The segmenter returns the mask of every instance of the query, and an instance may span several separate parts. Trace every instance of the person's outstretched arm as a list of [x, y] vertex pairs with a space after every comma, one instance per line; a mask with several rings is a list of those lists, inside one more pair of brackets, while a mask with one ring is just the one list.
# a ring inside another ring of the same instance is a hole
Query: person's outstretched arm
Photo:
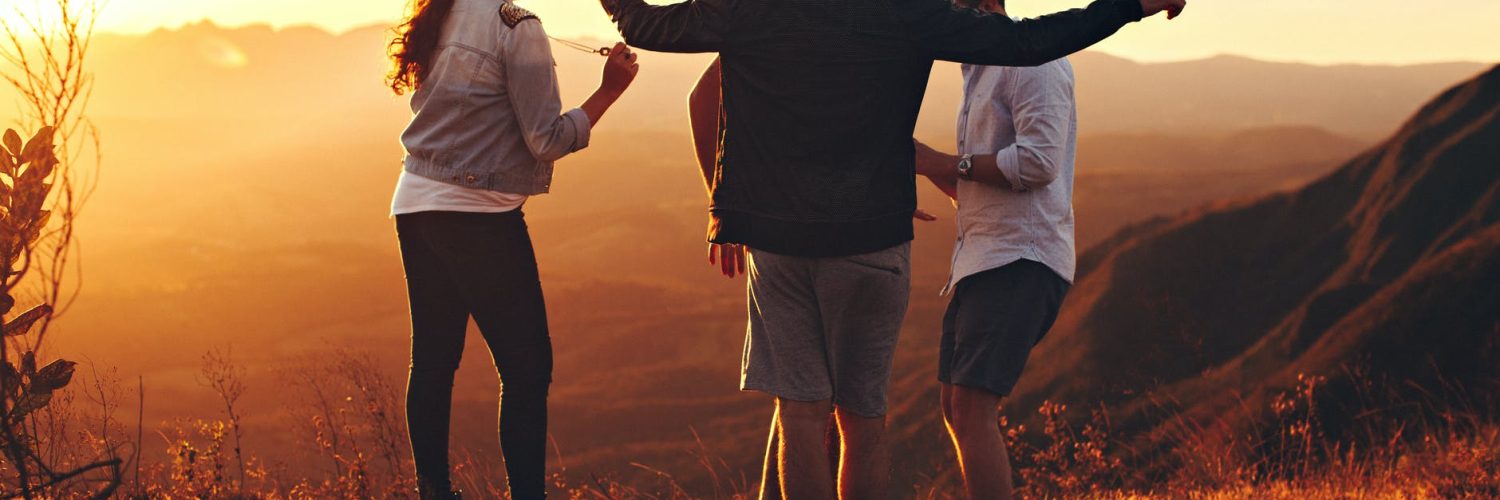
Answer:
[[601, 119], [605, 111], [619, 98], [632, 82], [638, 69], [634, 54], [622, 45], [617, 45], [605, 65], [603, 82], [597, 91], [579, 108], [563, 113], [561, 109], [560, 92], [549, 42], [539, 21], [532, 19], [521, 22], [503, 47], [506, 83], [515, 115], [524, 139], [533, 156], [542, 161], [554, 161], [588, 146], [593, 126]]
[[714, 184], [720, 138], [721, 116], [722, 80], [719, 59], [716, 58], [708, 67], [691, 92], [689, 98], [689, 108], [690, 128], [696, 156], [706, 188], [711, 195]]
[[633, 46], [653, 51], [686, 53], [719, 52], [723, 47], [733, 16], [732, 8], [734, 0], [687, 0], [681, 3], [661, 6], [647, 4], [644, 0], [601, 0], [601, 5], [612, 18], [626, 42]]
[[1032, 19], [1012, 20], [1008, 16], [955, 9], [949, 0], [893, 0], [898, 12], [903, 18], [914, 41], [935, 59], [974, 64], [1004, 66], [1036, 66], [1075, 53], [1109, 37], [1125, 25], [1164, 11], [1174, 18], [1185, 8], [1186, 0], [1096, 0], [1086, 8], [1069, 10]]

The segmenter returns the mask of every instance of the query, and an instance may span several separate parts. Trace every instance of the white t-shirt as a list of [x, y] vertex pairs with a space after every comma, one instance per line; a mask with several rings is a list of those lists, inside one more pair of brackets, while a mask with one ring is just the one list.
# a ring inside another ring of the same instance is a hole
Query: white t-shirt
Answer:
[[508, 212], [520, 208], [529, 198], [525, 195], [500, 192], [454, 185], [408, 173], [403, 170], [400, 175], [392, 202], [391, 216], [430, 211], [445, 211], [475, 213], [495, 213]]

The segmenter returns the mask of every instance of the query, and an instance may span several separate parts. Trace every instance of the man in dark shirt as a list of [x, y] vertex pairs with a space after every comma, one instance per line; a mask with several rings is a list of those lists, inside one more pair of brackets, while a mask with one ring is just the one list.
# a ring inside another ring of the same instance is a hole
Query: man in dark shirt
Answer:
[[886, 384], [909, 288], [909, 250], [916, 199], [913, 131], [934, 60], [990, 65], [1034, 66], [1071, 54], [1108, 37], [1124, 25], [1166, 10], [1173, 18], [1185, 7], [1185, 0], [1097, 0], [1086, 8], [1021, 21], [954, 8], [948, 0], [697, 0], [657, 7], [640, 0], [601, 0], [629, 45], [663, 52], [718, 52], [722, 62], [722, 99], [717, 154], [709, 180], [712, 199], [709, 238], [728, 271], [749, 270], [751, 311], [742, 386], [777, 396], [776, 433], [780, 440], [781, 486], [787, 498], [833, 498], [835, 491], [821, 442], [829, 411], [835, 414], [844, 445], [838, 490], [844, 498], [872, 498], [886, 493], [883, 437]]

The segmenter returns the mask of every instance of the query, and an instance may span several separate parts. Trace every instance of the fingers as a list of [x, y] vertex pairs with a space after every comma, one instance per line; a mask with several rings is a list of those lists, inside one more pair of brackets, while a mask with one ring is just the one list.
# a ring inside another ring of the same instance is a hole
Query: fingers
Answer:
[[638, 55], [626, 45], [623, 43], [616, 43], [614, 48], [610, 49], [610, 63], [623, 68], [633, 75], [638, 74], [639, 68], [638, 59]]
[[932, 222], [938, 220], [938, 217], [927, 212], [919, 208], [914, 213], [913, 217], [918, 220], [926, 222]]
[[747, 274], [748, 264], [747, 250], [744, 246], [736, 244], [716, 244], [710, 243], [708, 249], [708, 258], [709, 264], [718, 268], [721, 274], [728, 278], [734, 278], [739, 275]]
[[748, 255], [744, 246], [740, 245], [736, 245], [737, 250], [736, 255], [737, 253], [738, 270], [739, 274], [743, 275], [747, 274], [747, 267]]
[[708, 249], [708, 258], [709, 264], [718, 268], [721, 274], [728, 278], [734, 278], [738, 276], [748, 274], [748, 249], [742, 245], [734, 244], [716, 244], [710, 243]]
[[733, 278], [735, 266], [736, 266], [733, 245], [720, 245], [721, 253], [720, 257], [721, 273], [728, 278]]
[[629, 47], [623, 43], [616, 43], [615, 47], [611, 49], [611, 55], [618, 55], [621, 60], [627, 63], [632, 63], [636, 62], [638, 55]]
[[1146, 10], [1148, 16], [1158, 12], [1165, 11], [1169, 20], [1178, 17], [1186, 7], [1187, 0], [1160, 0], [1151, 7]]
[[718, 267], [718, 273], [723, 276], [724, 269], [727, 265], [727, 259], [730, 256], [724, 250], [724, 246], [717, 243], [708, 243], [708, 262], [709, 266]]
[[613, 64], [628, 66], [634, 64], [638, 56], [631, 48], [622, 42], [618, 42], [608, 51], [609, 61]]

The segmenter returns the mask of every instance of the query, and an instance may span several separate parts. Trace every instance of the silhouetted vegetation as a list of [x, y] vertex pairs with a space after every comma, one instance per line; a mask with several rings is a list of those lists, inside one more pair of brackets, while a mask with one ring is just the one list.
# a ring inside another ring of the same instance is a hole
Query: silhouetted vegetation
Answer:
[[[1039, 409], [1040, 429], [1010, 424], [1007, 436], [1022, 498], [1173, 498], [1492, 497], [1500, 494], [1500, 427], [1489, 415], [1458, 411], [1448, 404], [1369, 399], [1371, 415], [1399, 407], [1433, 414], [1433, 419], [1366, 419], [1362, 432], [1344, 440], [1330, 438], [1316, 409], [1325, 378], [1304, 375], [1299, 386], [1277, 394], [1262, 412], [1270, 418], [1235, 435], [1221, 432], [1232, 423], [1219, 420], [1191, 423], [1192, 418], [1161, 409], [1172, 430], [1162, 443], [1170, 451], [1144, 460], [1134, 447], [1140, 437], [1117, 434], [1104, 407], [1093, 408], [1081, 420], [1068, 420], [1068, 406], [1048, 402]], [[151, 465], [139, 495], [151, 498], [402, 498], [412, 490], [402, 428], [389, 379], [362, 353], [332, 349], [316, 356], [320, 368], [299, 365], [288, 370], [284, 394], [288, 403], [307, 407], [308, 412], [291, 416], [287, 426], [305, 433], [301, 451], [325, 457], [327, 466], [315, 471], [271, 467], [253, 456], [246, 456], [248, 483], [236, 477], [232, 439], [234, 418], [177, 422], [161, 432], [171, 462]], [[689, 482], [647, 464], [633, 463], [629, 466], [647, 472], [647, 479], [631, 481], [567, 468], [565, 457], [558, 457], [552, 484], [563, 499], [755, 499], [757, 485], [745, 478], [750, 471], [733, 471], [700, 441], [691, 453], [700, 465]], [[478, 457], [460, 448], [454, 454], [455, 483], [474, 499], [503, 497], [503, 477], [494, 458]], [[958, 483], [911, 484], [925, 498], [962, 498]], [[229, 358], [216, 354], [205, 357], [205, 370], [236, 370]], [[1381, 392], [1373, 381], [1364, 381], [1367, 392]]]
[[0, 317], [4, 317], [3, 338], [0, 342], [0, 456], [0, 496], [30, 498], [56, 496], [59, 491], [81, 496], [108, 497], [122, 484], [118, 442], [111, 439], [110, 396], [102, 389], [97, 394], [103, 417], [100, 427], [87, 426], [64, 391], [73, 380], [77, 363], [64, 359], [48, 359], [44, 356], [48, 326], [70, 303], [68, 284], [75, 220], [90, 187], [77, 181], [83, 147], [76, 147], [79, 140], [98, 141], [84, 114], [93, 83], [84, 65], [98, 9], [91, 1], [58, 0], [37, 6], [55, 10], [56, 21], [43, 21], [40, 16], [21, 15], [22, 27], [0, 20], [0, 60], [7, 64], [0, 77], [18, 92], [26, 117], [21, 126], [34, 131], [29, 138], [10, 128], [0, 138]]

